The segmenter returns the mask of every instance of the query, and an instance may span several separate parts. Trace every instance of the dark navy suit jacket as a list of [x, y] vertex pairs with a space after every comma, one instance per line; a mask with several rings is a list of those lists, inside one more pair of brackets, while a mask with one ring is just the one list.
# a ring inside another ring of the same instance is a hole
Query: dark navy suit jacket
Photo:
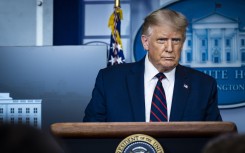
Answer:
[[[145, 122], [145, 110], [144, 87], [144, 58], [138, 62], [118, 65], [100, 70], [97, 77], [91, 100], [88, 105], [85, 111], [85, 116], [83, 120], [85, 122]], [[212, 77], [193, 69], [178, 65], [176, 68], [174, 90], [170, 117], [170, 121], [222, 121], [217, 104], [217, 83]]]

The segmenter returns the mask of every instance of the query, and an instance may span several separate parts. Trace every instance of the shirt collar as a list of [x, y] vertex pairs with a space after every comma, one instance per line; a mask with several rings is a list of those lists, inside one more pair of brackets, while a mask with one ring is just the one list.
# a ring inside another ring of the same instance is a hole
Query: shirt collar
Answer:
[[[152, 80], [155, 76], [158, 72], [159, 74], [159, 72], [149, 60], [148, 55], [148, 54], [147, 52], [145, 59], [145, 70], [144, 74], [145, 73], [144, 75], [145, 79], [147, 82]], [[176, 66], [174, 69], [168, 72], [164, 73], [164, 74], [169, 82], [174, 82], [175, 78], [175, 76]]]

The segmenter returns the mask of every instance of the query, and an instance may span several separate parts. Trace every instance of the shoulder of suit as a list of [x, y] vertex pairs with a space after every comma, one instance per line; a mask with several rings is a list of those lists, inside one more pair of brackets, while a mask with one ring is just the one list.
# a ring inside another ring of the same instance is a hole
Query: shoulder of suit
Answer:
[[182, 71], [185, 71], [187, 75], [194, 77], [197, 77], [206, 79], [211, 80], [215, 80], [213, 77], [200, 71], [193, 68], [187, 67], [188, 66], [179, 65], [180, 68], [184, 70]]

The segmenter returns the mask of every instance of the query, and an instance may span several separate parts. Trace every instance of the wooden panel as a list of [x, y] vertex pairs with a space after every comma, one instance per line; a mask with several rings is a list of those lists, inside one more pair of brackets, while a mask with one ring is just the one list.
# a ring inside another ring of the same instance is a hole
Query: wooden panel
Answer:
[[112, 123], [56, 123], [51, 125], [51, 131], [54, 135], [65, 138], [120, 138], [128, 136], [132, 134], [146, 134], [155, 137], [161, 138], [168, 137], [168, 138], [173, 137], [213, 137], [225, 133], [234, 132], [238, 132], [235, 124], [231, 122], [170, 122], [166, 123], [160, 122], [156, 123], [136, 122], [114, 122]]

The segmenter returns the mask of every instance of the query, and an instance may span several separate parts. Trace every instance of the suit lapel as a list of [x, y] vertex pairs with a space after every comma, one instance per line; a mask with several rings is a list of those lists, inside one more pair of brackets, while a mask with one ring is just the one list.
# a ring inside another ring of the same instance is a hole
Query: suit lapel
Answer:
[[170, 117], [170, 121], [181, 121], [184, 113], [187, 102], [188, 97], [191, 86], [190, 85], [189, 78], [188, 80], [186, 69], [180, 65], [179, 64], [176, 68], [175, 78], [175, 82], [173, 96], [171, 112]]
[[127, 80], [128, 90], [130, 98], [131, 106], [134, 117], [134, 121], [139, 122], [144, 122], [145, 120], [145, 107], [144, 88], [144, 57], [143, 59], [135, 64], [132, 68], [130, 72], [127, 76]]

